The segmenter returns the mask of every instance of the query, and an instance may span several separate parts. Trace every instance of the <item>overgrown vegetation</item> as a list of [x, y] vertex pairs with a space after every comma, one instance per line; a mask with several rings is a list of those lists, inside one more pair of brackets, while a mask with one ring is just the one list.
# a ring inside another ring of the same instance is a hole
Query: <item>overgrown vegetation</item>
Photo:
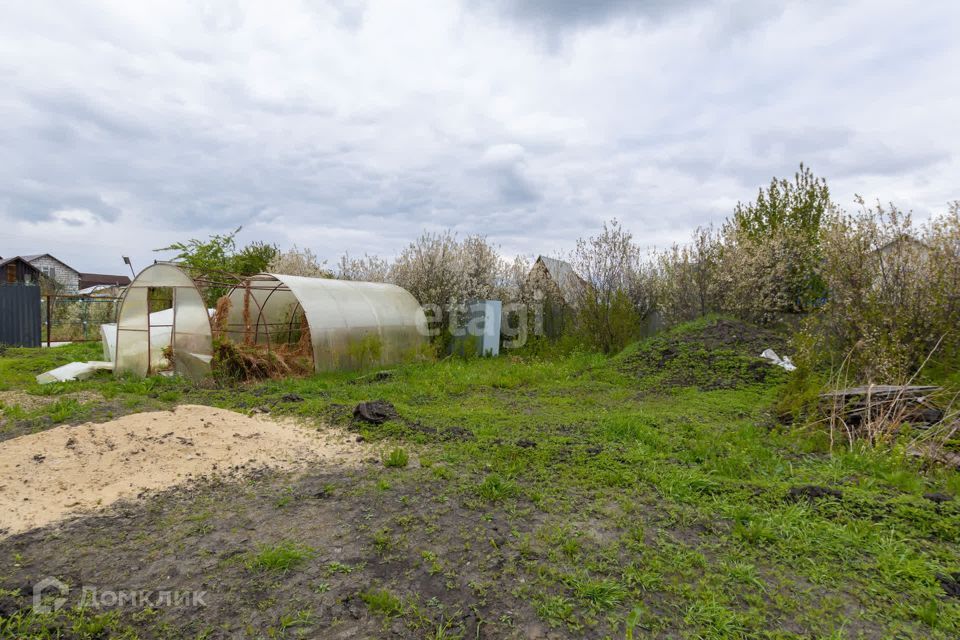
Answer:
[[[90, 584], [128, 584], [147, 556], [156, 575], [177, 575], [176, 585], [211, 584], [205, 610], [119, 608], [110, 628], [134, 637], [195, 636], [201, 619], [222, 633], [327, 635], [350, 629], [364, 636], [525, 638], [534, 630], [562, 637], [954, 638], [960, 630], [960, 601], [950, 595], [960, 555], [960, 475], [942, 466], [925, 466], [891, 449], [839, 448], [830, 456], [825, 438], [779, 424], [771, 409], [788, 376], [768, 363], [763, 377], [750, 374], [755, 348], [781, 334], [731, 319], [710, 317], [636, 345], [615, 358], [584, 352], [563, 356], [439, 361], [406, 365], [375, 381], [363, 373], [329, 374], [220, 387], [177, 379], [116, 380], [106, 375], [70, 385], [35, 386], [30, 377], [57, 358], [76, 358], [86, 346], [37, 351], [11, 349], [0, 361], [0, 377], [10, 390], [44, 399], [82, 391], [98, 394], [121, 410], [167, 407], [179, 402], [204, 403], [244, 410], [268, 405], [272, 412], [340, 425], [385, 451], [415, 452], [418, 463], [399, 471], [378, 464], [345, 473], [319, 468], [304, 474], [258, 473], [241, 483], [212, 482], [153, 498], [126, 517], [79, 521], [51, 536], [42, 532], [0, 542], [0, 554], [16, 558], [0, 571], [0, 586], [11, 590], [45, 576], [83, 575]], [[395, 405], [399, 416], [380, 424], [355, 422], [345, 410], [375, 396]], [[30, 615], [30, 594], [3, 594], [0, 603], [5, 625]], [[70, 631], [72, 603], [24, 629], [63, 629], [62, 637], [85, 637]], [[64, 404], [57, 421], [76, 421], [88, 403]], [[710, 389], [711, 379], [731, 382]], [[281, 402], [290, 393], [303, 401]]]
[[[907, 454], [933, 442], [940, 452], [959, 452], [957, 410], [950, 408], [920, 436], [912, 416], [902, 413], [857, 427], [840, 448], [819, 412], [824, 388], [871, 382], [934, 382], [947, 388], [949, 405], [959, 388], [960, 203], [922, 226], [892, 206], [866, 206], [851, 216], [832, 203], [826, 183], [803, 166], [793, 180], [774, 180], [718, 229], [699, 229], [692, 242], [646, 259], [629, 231], [615, 220], [578, 245], [570, 260], [578, 275], [572, 290], [530, 279], [527, 261], [504, 262], [485, 238], [425, 233], [392, 263], [370, 256], [339, 261], [336, 277], [388, 280], [406, 287], [433, 310], [434, 329], [448, 326], [457, 304], [475, 297], [559, 304], [563, 331], [497, 359], [445, 358], [402, 365], [386, 374], [364, 372], [285, 377], [290, 364], [250, 344], [217, 343], [216, 379], [195, 383], [176, 378], [122, 379], [102, 375], [87, 381], [39, 387], [32, 376], [70, 360], [92, 359], [93, 345], [42, 351], [11, 349], [0, 355], [0, 437], [13, 437], [59, 424], [190, 402], [297, 416], [320, 425], [332, 423], [375, 445], [382, 463], [347, 472], [254, 473], [241, 486], [220, 481], [150, 499], [133, 519], [108, 518], [110, 529], [74, 522], [53, 538], [38, 531], [0, 544], [16, 560], [0, 574], [0, 629], [35, 637], [69, 634], [76, 607], [40, 618], [14, 587], [46, 575], [90, 575], [101, 582], [122, 581], [148, 557], [156, 574], [216, 584], [227, 597], [203, 614], [226, 633], [281, 635], [294, 628], [320, 636], [348, 623], [370, 637], [556, 637], [837, 638], [877, 637], [956, 638], [960, 633], [960, 475], [954, 467]], [[123, 611], [104, 623], [113, 631], [196, 635], [195, 613]], [[766, 347], [793, 354], [800, 367], [791, 374], [757, 357]], [[380, 419], [358, 420], [352, 408], [373, 398], [391, 410]], [[659, 313], [672, 328], [638, 343], [642, 322]], [[302, 252], [283, 258], [305, 272], [323, 275], [314, 255]], [[373, 340], [358, 344], [350, 357], [372, 362], [382, 345]]]

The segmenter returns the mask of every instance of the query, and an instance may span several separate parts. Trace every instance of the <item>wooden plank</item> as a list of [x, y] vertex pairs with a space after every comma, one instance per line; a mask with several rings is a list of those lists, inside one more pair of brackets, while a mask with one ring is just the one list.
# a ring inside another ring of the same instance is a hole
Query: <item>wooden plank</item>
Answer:
[[827, 398], [846, 397], [865, 396], [878, 397], [880, 398], [900, 395], [906, 397], [911, 397], [928, 394], [932, 392], [940, 390], [940, 387], [927, 385], [871, 385], [844, 389], [827, 392], [820, 394], [820, 397]]

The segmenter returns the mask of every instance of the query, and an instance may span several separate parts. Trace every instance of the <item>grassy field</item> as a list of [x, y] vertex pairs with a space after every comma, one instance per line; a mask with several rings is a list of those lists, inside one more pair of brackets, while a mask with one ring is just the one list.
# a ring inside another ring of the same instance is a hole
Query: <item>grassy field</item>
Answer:
[[[7, 350], [0, 361], [0, 398], [6, 398], [0, 440], [58, 425], [195, 402], [244, 411], [260, 408], [351, 428], [383, 454], [353, 472], [257, 473], [238, 482], [203, 481], [49, 531], [34, 531], [0, 541], [0, 637], [215, 637], [616, 638], [955, 638], [960, 636], [960, 599], [947, 595], [943, 582], [960, 569], [960, 510], [956, 501], [935, 502], [924, 494], [960, 492], [960, 473], [919, 467], [897, 451], [828, 452], [822, 435], [798, 432], [778, 422], [771, 409], [789, 374], [745, 356], [735, 339], [700, 339], [708, 324], [700, 323], [632, 347], [614, 358], [579, 353], [548, 358], [455, 359], [398, 368], [386, 379], [358, 374], [326, 375], [225, 388], [173, 379], [118, 380], [105, 376], [79, 383], [36, 386], [32, 376], [57, 364], [96, 357], [97, 346], [71, 346], [49, 350]], [[47, 575], [72, 583], [206, 590], [206, 608], [121, 608], [93, 611], [71, 606], [52, 614], [31, 613], [29, 585]], [[400, 417], [379, 426], [353, 423], [352, 408], [374, 398], [392, 402]], [[294, 393], [304, 401], [282, 401]]]

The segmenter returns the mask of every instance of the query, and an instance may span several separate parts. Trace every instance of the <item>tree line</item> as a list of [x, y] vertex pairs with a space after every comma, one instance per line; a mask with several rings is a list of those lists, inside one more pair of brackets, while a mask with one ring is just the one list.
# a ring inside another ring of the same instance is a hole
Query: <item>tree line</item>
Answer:
[[[774, 178], [752, 201], [739, 203], [721, 225], [696, 228], [689, 242], [648, 253], [618, 219], [605, 222], [595, 235], [579, 239], [565, 259], [576, 273], [576, 286], [563, 289], [543, 279], [527, 256], [505, 258], [485, 235], [458, 236], [451, 231], [421, 234], [391, 260], [376, 256], [343, 254], [332, 267], [305, 248], [281, 249], [259, 241], [238, 248], [235, 232], [165, 247], [195, 273], [228, 273], [241, 277], [261, 272], [394, 283], [408, 290], [421, 304], [449, 308], [472, 299], [495, 299], [545, 306], [564, 317], [562, 334], [550, 338], [613, 354], [638, 337], [644, 321], [656, 314], [667, 326], [721, 312], [756, 324], [789, 324], [797, 360], [816, 368], [841, 362], [865, 381], [901, 379], [935, 352], [935, 359], [956, 361], [960, 344], [960, 202], [949, 203], [946, 211], [921, 224], [892, 204], [870, 204], [858, 196], [856, 212], [847, 212], [832, 201], [827, 182], [802, 164], [792, 179]], [[207, 293], [214, 301], [224, 292], [215, 288]], [[451, 316], [445, 315], [433, 321], [449, 324]]]

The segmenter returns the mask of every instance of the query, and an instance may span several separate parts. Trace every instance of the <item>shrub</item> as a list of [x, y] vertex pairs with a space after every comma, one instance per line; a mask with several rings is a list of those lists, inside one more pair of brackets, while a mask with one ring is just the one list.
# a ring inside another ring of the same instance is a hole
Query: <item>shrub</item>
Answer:
[[345, 280], [375, 282], [391, 282], [390, 264], [385, 260], [377, 256], [372, 256], [365, 254], [363, 258], [351, 258], [348, 253], [340, 257], [337, 267], [337, 278]]
[[632, 236], [616, 219], [604, 224], [600, 235], [579, 240], [571, 259], [571, 265], [584, 282], [577, 288], [576, 313], [577, 332], [583, 342], [605, 353], [619, 351], [629, 342], [639, 336], [640, 321], [652, 307], [652, 282], [642, 261], [640, 248], [633, 241]]
[[721, 253], [721, 238], [712, 228], [699, 227], [694, 233], [692, 244], [683, 246], [675, 244], [669, 250], [657, 253], [654, 259], [655, 274], [653, 283], [657, 307], [667, 322], [676, 323], [694, 320], [722, 308], [720, 297], [722, 292], [719, 286], [719, 261]]
[[824, 294], [824, 286], [819, 271], [821, 260], [821, 232], [825, 221], [834, 210], [825, 180], [816, 177], [802, 164], [792, 180], [774, 178], [766, 189], [761, 188], [755, 201], [738, 204], [719, 232], [709, 228], [697, 228], [690, 246], [676, 246], [655, 256], [655, 289], [658, 308], [669, 322], [687, 321], [714, 312], [727, 312], [752, 322], [771, 322], [786, 313], [806, 313], [815, 307]]
[[830, 219], [824, 231], [822, 275], [829, 293], [823, 306], [808, 318], [803, 328], [805, 350], [799, 354], [801, 363], [814, 368], [839, 368], [842, 360], [850, 378], [867, 382], [897, 382], [909, 379], [932, 353], [935, 360], [954, 362], [960, 353], [960, 294], [960, 203], [952, 203], [947, 214], [935, 218], [923, 226], [914, 225], [910, 214], [901, 212], [894, 205], [867, 207], [859, 197], [861, 209], [856, 215], [837, 214]]
[[295, 244], [290, 250], [276, 253], [267, 265], [265, 271], [273, 273], [307, 277], [328, 278], [332, 276], [331, 272], [325, 266], [326, 262], [318, 260], [317, 256], [309, 248], [299, 249]]
[[453, 317], [451, 310], [470, 300], [502, 296], [501, 276], [507, 268], [485, 236], [472, 235], [459, 242], [450, 230], [440, 233], [425, 233], [403, 250], [391, 267], [390, 275], [393, 282], [409, 291], [425, 308], [432, 335], [442, 343], [449, 340], [449, 328]]

